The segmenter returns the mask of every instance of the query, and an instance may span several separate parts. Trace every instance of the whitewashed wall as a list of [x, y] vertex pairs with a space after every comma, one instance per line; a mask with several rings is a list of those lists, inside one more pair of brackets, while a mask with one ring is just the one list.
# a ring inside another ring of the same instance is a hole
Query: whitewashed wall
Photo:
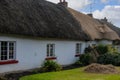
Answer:
[[[32, 39], [34, 40], [30, 39], [16, 38], [8, 37], [0, 37], [0, 41], [16, 41], [16, 60], [17, 60], [20, 62], [16, 64], [12, 64], [0, 65], [0, 73], [11, 71], [23, 70], [35, 68], [40, 67], [41, 63], [42, 64], [46, 57], [46, 45], [50, 43], [54, 43], [55, 45], [55, 54], [57, 58], [57, 62], [62, 65], [66, 65], [74, 63], [78, 58], [75, 57], [76, 47], [76, 43], [77, 43], [80, 41], [69, 41], [49, 40], [50, 41], [46, 40], [38, 40]], [[82, 43], [82, 49], [81, 53], [83, 53], [86, 46], [86, 43], [85, 42], [79, 42], [81, 43]]]
[[86, 42], [86, 47], [90, 46], [88, 45], [92, 46], [94, 44], [98, 45], [101, 44], [105, 45], [110, 44], [112, 44], [112, 41], [108, 40], [101, 40], [99, 41], [90, 41]]
[[102, 44], [107, 45], [108, 44], [112, 44], [112, 41], [108, 40], [102, 40], [98, 42], [98, 44]]

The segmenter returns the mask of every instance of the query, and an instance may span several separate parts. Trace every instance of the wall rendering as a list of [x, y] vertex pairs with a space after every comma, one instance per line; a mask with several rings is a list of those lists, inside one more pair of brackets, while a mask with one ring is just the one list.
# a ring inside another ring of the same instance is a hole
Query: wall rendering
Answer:
[[14, 64], [8, 64], [0, 65], [0, 73], [12, 71], [23, 70], [35, 68], [40, 67], [43, 62], [44, 61], [46, 57], [47, 51], [46, 45], [49, 44], [55, 44], [55, 55], [57, 58], [56, 60], [59, 64], [64, 65], [68, 65], [74, 63], [78, 58], [79, 57], [75, 57], [76, 51], [76, 43], [82, 43], [81, 52], [82, 53], [83, 53], [86, 46], [86, 43], [81, 41], [70, 41], [60, 40], [62, 41], [58, 40], [43, 40], [31, 39], [21, 38], [5, 37], [0, 37], [0, 41], [15, 41], [16, 43], [16, 60], [20, 61], [19, 62]]

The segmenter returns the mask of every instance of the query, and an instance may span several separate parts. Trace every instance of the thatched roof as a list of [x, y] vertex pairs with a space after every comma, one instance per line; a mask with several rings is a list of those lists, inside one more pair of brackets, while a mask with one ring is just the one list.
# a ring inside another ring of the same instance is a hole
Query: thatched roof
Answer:
[[46, 0], [0, 0], [0, 34], [14, 34], [21, 35], [32, 36], [44, 38], [50, 38], [67, 39], [84, 40], [89, 40], [89, 38], [84, 32], [81, 28], [81, 27], [74, 17], [69, 13], [65, 7], [45, 1]]
[[101, 24], [105, 24], [110, 28], [116, 32], [119, 36], [120, 38], [120, 28], [114, 25], [110, 22], [107, 21], [103, 19], [99, 20], [98, 20]]
[[112, 40], [118, 40], [119, 38], [118, 34], [113, 30], [109, 27], [108, 26], [107, 24], [103, 24], [98, 21], [95, 19], [87, 15], [81, 13], [77, 11], [70, 8], [68, 8], [68, 9], [76, 19], [77, 20], [80, 22], [78, 23], [82, 25], [81, 26], [84, 31], [84, 32], [88, 33], [86, 34], [90, 36], [92, 40], [98, 39], [99, 40], [103, 39]]

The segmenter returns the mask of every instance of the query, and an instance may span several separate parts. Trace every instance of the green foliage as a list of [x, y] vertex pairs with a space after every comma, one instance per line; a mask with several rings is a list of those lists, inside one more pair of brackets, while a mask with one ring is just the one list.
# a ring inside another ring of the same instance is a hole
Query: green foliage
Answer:
[[74, 65], [77, 66], [83, 66], [83, 63], [79, 60], [75, 62]]
[[108, 52], [111, 53], [118, 53], [118, 52], [117, 48], [116, 48], [111, 45], [107, 45], [108, 49]]
[[81, 55], [79, 61], [80, 59], [80, 61], [84, 66], [87, 65], [88, 65], [94, 62], [94, 61], [93, 57], [91, 53], [86, 53]]
[[108, 52], [109, 52], [108, 49], [107, 45], [103, 45], [101, 44], [97, 46], [96, 49], [99, 54], [100, 55], [104, 54]]
[[101, 55], [103, 54], [110, 53], [115, 54], [113, 53], [118, 53], [117, 47], [116, 49], [113, 45], [103, 45], [101, 44], [97, 46], [96, 47], [97, 52]]
[[41, 69], [42, 72], [50, 72], [55, 71], [59, 71], [63, 68], [56, 62], [51, 60], [48, 60], [44, 61], [44, 62]]
[[86, 53], [90, 53], [92, 50], [93, 49], [89, 46], [86, 48], [85, 48], [84, 52]]
[[113, 56], [115, 55], [111, 54], [106, 53], [108, 54], [104, 54], [100, 56], [99, 56], [97, 61], [99, 62], [97, 63], [104, 64], [113, 64], [114, 63], [113, 59], [114, 61], [114, 58]]
[[0, 77], [0, 80], [8, 80], [6, 78], [2, 77]]
[[34, 69], [33, 72], [34, 73], [39, 73], [40, 71], [39, 67], [38, 69]]
[[99, 62], [97, 63], [104, 64], [110, 64], [118, 66], [120, 66], [120, 54], [114, 54], [109, 53], [99, 56], [97, 61]]
[[120, 65], [120, 53], [118, 53], [118, 50], [112, 45], [104, 45], [100, 44], [100, 45], [94, 47], [90, 47], [89, 45], [89, 47], [85, 49], [85, 53], [87, 53], [80, 56], [80, 61], [83, 63], [81, 64], [87, 65], [91, 63], [96, 62], [103, 64], [112, 64], [118, 66]]
[[103, 64], [112, 64], [118, 66], [120, 66], [120, 53], [118, 53], [118, 50], [114, 47], [111, 45], [100, 45], [96, 47], [96, 48], [100, 55], [97, 59], [97, 62]]

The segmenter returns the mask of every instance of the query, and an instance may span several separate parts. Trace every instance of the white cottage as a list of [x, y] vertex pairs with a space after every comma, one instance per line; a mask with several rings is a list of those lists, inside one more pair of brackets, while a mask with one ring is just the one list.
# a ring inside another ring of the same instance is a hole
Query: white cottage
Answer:
[[4, 0], [0, 1], [0, 73], [11, 71], [23, 70], [35, 68], [40, 67], [44, 60], [56, 60], [59, 64], [64, 65], [68, 65], [73, 63], [77, 60], [79, 55], [84, 52], [84, 47], [85, 49], [86, 43], [85, 42], [89, 40], [89, 37], [85, 34], [87, 33], [83, 32], [79, 24], [67, 10], [65, 7], [42, 0], [16, 0], [18, 1], [10, 0], [12, 1], [7, 0]]
[[[64, 65], [68, 65], [73, 63], [78, 59], [79, 55], [84, 53], [84, 50], [88, 45], [97, 44], [101, 42], [112, 44], [112, 40], [115, 40], [119, 38], [117, 34], [112, 30], [111, 29], [107, 30], [105, 29], [101, 31], [110, 31], [113, 33], [111, 38], [104, 37], [100, 37], [107, 34], [104, 32], [99, 32], [99, 28], [94, 30], [96, 34], [92, 36], [93, 32], [94, 31], [86, 28], [90, 26], [91, 29], [95, 29], [93, 28], [98, 27], [100, 26], [97, 26], [98, 21], [94, 21], [94, 19], [88, 16], [75, 11], [75, 15], [77, 15], [78, 13], [78, 17], [75, 17], [71, 11], [73, 11], [71, 9], [67, 8], [67, 3], [65, 3], [66, 7], [65, 7], [60, 4], [54, 4], [50, 2], [43, 0], [1, 0], [0, 3], [0, 73], [12, 71], [24, 70], [36, 68], [40, 67], [44, 60], [54, 60], [58, 62], [59, 64]], [[65, 0], [64, 0], [64, 2], [59, 2], [64, 4]], [[90, 24], [92, 25], [88, 25], [88, 23]], [[84, 22], [79, 22], [82, 21]]]
[[78, 59], [77, 57], [79, 54], [84, 52], [84, 50], [85, 46], [86, 46], [84, 41], [79, 41], [59, 40], [51, 40], [31, 39], [27, 38], [9, 37], [1, 36], [0, 39], [0, 49], [1, 53], [0, 62], [0, 73], [10, 71], [23, 70], [35, 68], [40, 67], [44, 60], [55, 60], [62, 65], [68, 65], [73, 63]]

